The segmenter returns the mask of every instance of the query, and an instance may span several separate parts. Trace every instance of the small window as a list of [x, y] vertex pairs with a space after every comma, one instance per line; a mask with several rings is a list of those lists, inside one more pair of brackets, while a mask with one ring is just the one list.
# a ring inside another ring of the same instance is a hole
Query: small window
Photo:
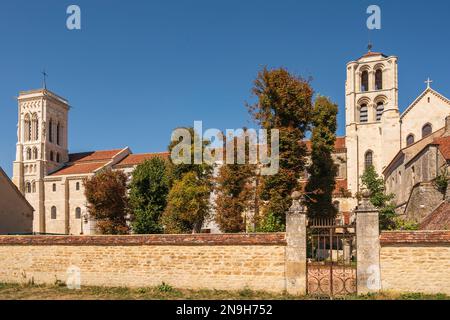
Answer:
[[77, 219], [81, 219], [81, 208], [77, 207], [75, 210], [75, 218]]
[[367, 123], [368, 121], [368, 108], [366, 104], [362, 104], [360, 107], [360, 123]]
[[33, 159], [35, 159], [35, 161], [38, 157], [38, 151], [36, 147], [34, 147], [33, 150]]
[[61, 127], [59, 122], [57, 125], [56, 132], [56, 141], [57, 145], [60, 145], [60, 131]]
[[368, 83], [369, 78], [368, 73], [368, 71], [363, 71], [361, 75], [361, 91], [364, 92], [365, 92], [369, 90]]
[[384, 112], [384, 106], [383, 102], [378, 102], [376, 110], [376, 120], [379, 121], [381, 120], [383, 112]]
[[32, 185], [32, 192], [35, 193], [36, 191], [36, 182], [33, 182]]
[[422, 138], [424, 138], [432, 134], [432, 128], [431, 124], [427, 123], [429, 124], [424, 125], [422, 129]]
[[375, 84], [376, 90], [382, 90], [383, 88], [383, 73], [381, 69], [377, 69], [375, 75]]
[[29, 182], [26, 183], [25, 192], [27, 193], [31, 193], [32, 190], [31, 183]]
[[409, 146], [411, 145], [414, 144], [415, 140], [415, 138], [413, 134], [409, 134], [407, 137], [406, 142], [408, 147]]
[[60, 154], [58, 153], [56, 153], [56, 162], [59, 163], [60, 161]]
[[53, 183], [52, 188], [53, 192], [56, 192], [56, 185], [57, 184]]
[[53, 120], [51, 119], [49, 123], [49, 131], [48, 135], [49, 139], [49, 142], [53, 142]]
[[50, 161], [54, 161], [54, 155], [53, 151], [50, 151]]
[[371, 151], [367, 151], [365, 155], [365, 167], [366, 171], [369, 167], [373, 166], [373, 152]]
[[78, 182], [76, 182], [76, 191], [79, 191], [80, 189], [80, 183]]
[[51, 209], [51, 219], [56, 219], [57, 217], [57, 210], [55, 206], [52, 206]]
[[27, 148], [26, 153], [26, 160], [31, 160], [32, 156], [31, 149], [29, 148]]

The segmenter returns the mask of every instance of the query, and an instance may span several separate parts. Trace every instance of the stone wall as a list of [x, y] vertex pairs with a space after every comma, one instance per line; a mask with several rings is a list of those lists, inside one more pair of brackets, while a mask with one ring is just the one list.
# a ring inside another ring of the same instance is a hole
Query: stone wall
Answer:
[[450, 231], [415, 231], [413, 232], [383, 232], [380, 237], [381, 243], [380, 262], [381, 268], [382, 290], [406, 292], [441, 293], [450, 294]]
[[68, 269], [73, 266], [81, 270], [81, 285], [96, 286], [118, 286], [141, 287], [155, 286], [164, 282], [178, 288], [236, 290], [247, 288], [272, 292], [283, 292], [286, 288], [285, 266], [286, 252], [286, 235], [282, 234], [212, 235], [178, 235], [120, 236], [6, 236], [0, 237], [0, 282], [28, 282], [53, 284], [57, 281], [66, 282]]

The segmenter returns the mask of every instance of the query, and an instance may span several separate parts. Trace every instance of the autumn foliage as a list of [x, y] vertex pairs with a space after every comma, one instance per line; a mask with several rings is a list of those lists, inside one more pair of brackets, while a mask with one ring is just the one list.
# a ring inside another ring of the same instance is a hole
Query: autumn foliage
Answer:
[[127, 186], [126, 188], [127, 177], [123, 172], [107, 169], [84, 181], [85, 193], [88, 203], [88, 211], [91, 217], [95, 219], [97, 228], [100, 234], [127, 234], [129, 231], [126, 221], [128, 203], [127, 198]]

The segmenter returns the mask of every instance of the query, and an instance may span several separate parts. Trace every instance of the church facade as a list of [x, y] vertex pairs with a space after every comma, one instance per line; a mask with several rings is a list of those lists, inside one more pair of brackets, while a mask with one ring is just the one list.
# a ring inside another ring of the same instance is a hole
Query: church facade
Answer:
[[[16, 158], [13, 165], [13, 181], [34, 208], [33, 231], [43, 233], [70, 234], [91, 234], [95, 232], [95, 222], [89, 218], [82, 180], [105, 168], [111, 168], [131, 174], [136, 165], [154, 156], [168, 157], [168, 153], [150, 154], [133, 154], [128, 147], [121, 148], [114, 150], [69, 154], [68, 138], [69, 114], [70, 107], [67, 100], [45, 89], [21, 92], [18, 98], [18, 114]], [[425, 91], [401, 114], [399, 108], [398, 58], [370, 51], [358, 59], [348, 63], [346, 69], [347, 76], [345, 91], [346, 136], [337, 139], [334, 158], [339, 167], [335, 197], [340, 203], [340, 212], [350, 212], [357, 204], [356, 196], [361, 190], [360, 178], [367, 166], [373, 165], [381, 176], [402, 150], [426, 138], [445, 126], [445, 119], [450, 113], [450, 101], [442, 95], [432, 89], [429, 82]]]

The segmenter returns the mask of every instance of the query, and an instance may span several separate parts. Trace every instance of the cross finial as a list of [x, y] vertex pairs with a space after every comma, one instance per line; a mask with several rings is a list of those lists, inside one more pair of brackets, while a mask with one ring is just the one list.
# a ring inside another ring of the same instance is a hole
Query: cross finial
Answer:
[[424, 82], [427, 84], [427, 88], [431, 88], [431, 83], [433, 83], [433, 81], [428, 77], [427, 81]]
[[46, 79], [48, 75], [45, 70], [45, 68], [42, 72], [43, 78], [43, 88], [46, 89], [47, 89], [47, 86]]
[[371, 51], [373, 47], [373, 45], [371, 41], [369, 41], [368, 46], [368, 52], [372, 52]]

